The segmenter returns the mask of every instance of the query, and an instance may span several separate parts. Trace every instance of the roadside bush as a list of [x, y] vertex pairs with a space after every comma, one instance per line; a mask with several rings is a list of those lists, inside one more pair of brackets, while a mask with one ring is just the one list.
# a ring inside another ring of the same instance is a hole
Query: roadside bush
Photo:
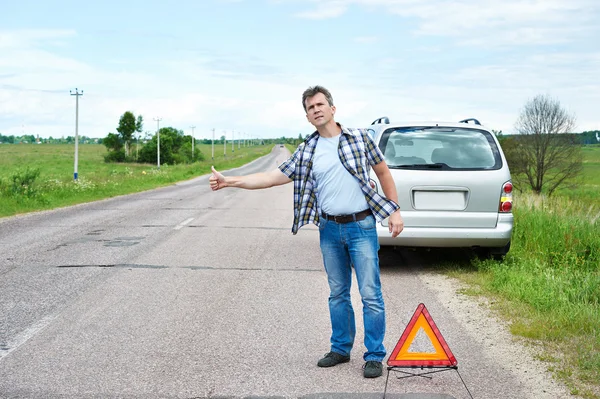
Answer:
[[126, 159], [126, 155], [124, 149], [121, 149], [117, 150], [109, 151], [104, 157], [105, 162], [109, 163], [112, 162], [124, 162]]
[[26, 169], [17, 171], [6, 181], [0, 181], [0, 193], [5, 196], [10, 196], [20, 198], [32, 198], [36, 197], [38, 193], [37, 188], [35, 183], [37, 178], [40, 176], [40, 170], [37, 168], [31, 168], [27, 167]]

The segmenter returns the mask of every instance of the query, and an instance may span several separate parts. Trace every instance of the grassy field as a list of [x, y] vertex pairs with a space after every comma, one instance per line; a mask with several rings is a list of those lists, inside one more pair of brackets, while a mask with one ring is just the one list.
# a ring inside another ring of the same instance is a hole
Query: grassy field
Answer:
[[217, 169], [226, 169], [242, 165], [270, 152], [272, 145], [235, 148], [235, 152], [231, 153], [231, 146], [227, 150], [227, 157], [223, 153], [223, 146], [215, 146], [215, 160], [211, 159], [211, 145], [199, 145], [195, 148], [204, 154], [206, 160], [189, 165], [162, 165], [159, 171], [155, 165], [125, 163], [121, 164], [105, 163], [102, 157], [107, 153], [104, 145], [79, 145], [78, 182], [73, 180], [74, 164], [74, 145], [45, 145], [21, 144], [19, 145], [0, 145], [0, 217], [10, 216], [22, 213], [59, 207], [142, 191], [171, 184], [177, 181], [186, 180], [210, 172], [210, 166], [214, 164]]
[[[600, 399], [600, 145], [584, 147], [584, 174], [578, 187], [560, 189], [552, 199], [526, 194], [515, 194], [515, 225], [511, 251], [503, 262], [474, 259], [447, 262], [440, 265], [436, 258], [436, 268], [468, 283], [471, 288], [466, 293], [491, 298], [496, 310], [510, 322], [512, 333], [523, 338], [538, 349], [539, 357], [557, 377], [566, 383], [574, 394], [587, 399]], [[272, 145], [240, 148], [224, 157], [222, 147], [215, 146], [215, 161], [210, 160], [211, 146], [197, 146], [208, 160], [190, 165], [162, 166], [159, 171], [155, 165], [131, 164], [107, 164], [103, 162], [104, 147], [99, 145], [81, 145], [79, 159], [79, 182], [73, 182], [73, 145], [0, 145], [0, 217], [70, 205], [154, 188], [208, 173], [212, 163], [218, 169], [226, 169], [244, 164], [271, 151]], [[35, 177], [32, 184], [23, 184], [31, 177]]]
[[583, 147], [583, 174], [576, 187], [563, 189], [560, 189], [558, 193], [561, 196], [566, 197], [575, 201], [582, 202], [596, 206], [600, 204], [600, 145], [589, 145]]
[[466, 282], [472, 287], [467, 293], [492, 298], [496, 310], [510, 322], [512, 333], [523, 338], [538, 351], [540, 360], [545, 361], [555, 376], [567, 384], [573, 394], [589, 399], [600, 399], [600, 146], [584, 147], [584, 173], [581, 186], [570, 189], [562, 189], [552, 199], [526, 194], [516, 194], [514, 207], [515, 223], [511, 250], [503, 263], [488, 260], [446, 264], [449, 274]]

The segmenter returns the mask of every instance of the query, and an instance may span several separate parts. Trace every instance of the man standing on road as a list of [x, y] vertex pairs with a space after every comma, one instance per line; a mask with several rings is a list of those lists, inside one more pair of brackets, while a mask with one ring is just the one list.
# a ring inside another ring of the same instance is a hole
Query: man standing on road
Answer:
[[[354, 313], [350, 297], [352, 273], [354, 267], [363, 305], [364, 343], [367, 350], [364, 354], [364, 378], [374, 378], [382, 375], [382, 362], [386, 354], [383, 343], [386, 323], [383, 297], [381, 291], [378, 251], [379, 247], [375, 223], [389, 217], [389, 230], [394, 238], [404, 229], [398, 204], [395, 184], [381, 152], [367, 133], [359, 129], [348, 129], [334, 121], [335, 109], [330, 91], [320, 86], [309, 87], [303, 94], [302, 101], [307, 119], [317, 130], [301, 143], [290, 158], [273, 171], [243, 176], [224, 176], [213, 168], [209, 181], [212, 190], [230, 187], [249, 189], [262, 189], [294, 182], [294, 218], [292, 233], [296, 234], [299, 228], [311, 222], [319, 226], [321, 251], [330, 289], [329, 306], [332, 329], [330, 352], [317, 362], [318, 367], [329, 367], [349, 361], [356, 331]], [[368, 172], [371, 166], [380, 181], [385, 198], [370, 187]]]

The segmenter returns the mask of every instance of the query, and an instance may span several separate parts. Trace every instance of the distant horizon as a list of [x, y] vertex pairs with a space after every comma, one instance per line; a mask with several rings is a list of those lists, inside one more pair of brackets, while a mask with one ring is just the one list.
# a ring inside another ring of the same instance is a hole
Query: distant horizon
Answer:
[[[283, 138], [288, 139], [298, 139], [298, 136], [263, 137], [242, 138], [241, 140], [251, 139], [266, 140], [275, 140]], [[584, 135], [586, 134], [595, 133], [597, 142], [600, 143], [600, 129], [595, 130], [578, 132], [569, 132], [564, 134]], [[37, 137], [33, 135], [35, 139], [48, 140], [64, 140], [75, 137], [74, 135], [55, 137]], [[79, 139], [82, 140], [86, 138], [96, 140], [100, 140], [106, 138], [106, 136], [102, 137], [92, 137], [84, 135], [79, 135]], [[10, 137], [10, 136], [22, 138], [31, 135], [5, 135], [0, 132], [0, 136]], [[517, 136], [521, 134], [515, 132], [509, 133], [499, 132], [503, 135], [512, 136]], [[204, 138], [195, 137], [196, 141], [202, 141], [206, 140], [210, 141], [212, 138], [202, 137]], [[144, 136], [140, 136], [140, 140], [150, 140], [155, 133], [147, 138]], [[220, 141], [222, 136], [215, 136], [215, 141]], [[239, 139], [240, 138], [235, 138], [236, 143]], [[230, 143], [231, 139], [225, 139]], [[5, 144], [1, 140], [0, 144]], [[187, 135], [184, 131], [184, 135]], [[11, 142], [6, 144], [12, 144]]]

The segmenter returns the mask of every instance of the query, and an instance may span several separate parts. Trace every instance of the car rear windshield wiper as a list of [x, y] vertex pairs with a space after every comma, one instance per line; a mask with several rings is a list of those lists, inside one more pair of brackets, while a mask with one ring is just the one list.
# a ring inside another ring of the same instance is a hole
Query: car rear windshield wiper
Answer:
[[442, 163], [437, 163], [433, 164], [416, 164], [394, 165], [387, 166], [391, 169], [436, 169], [449, 168], [448, 164]]

